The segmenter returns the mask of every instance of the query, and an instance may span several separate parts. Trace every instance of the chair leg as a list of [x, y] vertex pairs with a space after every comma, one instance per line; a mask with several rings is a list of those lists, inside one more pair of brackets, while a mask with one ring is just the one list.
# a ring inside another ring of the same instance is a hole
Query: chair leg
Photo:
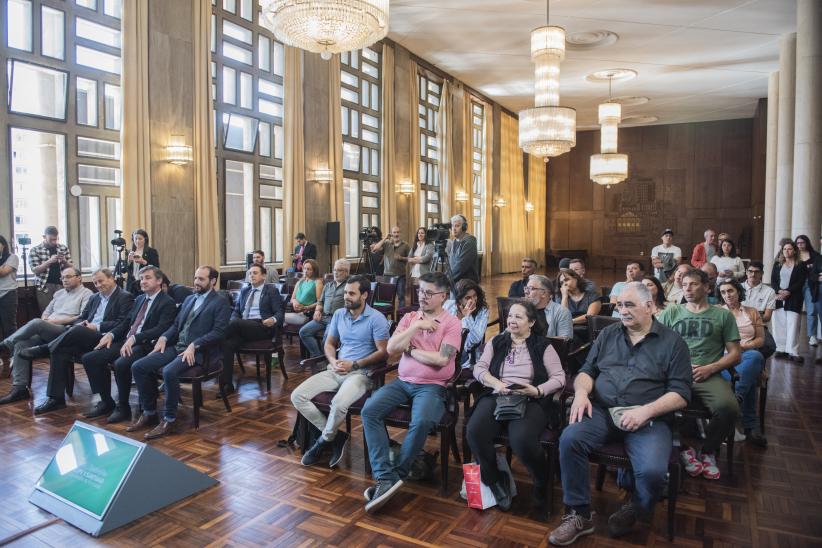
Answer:
[[760, 431], [764, 436], [765, 430], [765, 413], [767, 397], [767, 384], [763, 385], [760, 385], [759, 402], [759, 409]]
[[727, 440], [727, 453], [728, 475], [733, 478], [734, 473], [734, 443], [735, 427], [732, 434], [730, 434]]
[[346, 415], [345, 419], [346, 425], [346, 431], [349, 435], [350, 436], [351, 435], [352, 427], [352, 416], [350, 412], [347, 412]]
[[70, 363], [68, 367], [67, 375], [66, 392], [69, 397], [73, 399], [73, 393], [75, 382], [75, 368], [74, 363]]
[[599, 491], [602, 491], [607, 469], [605, 465], [599, 463], [597, 470], [596, 484], [596, 489]]
[[466, 421], [464, 420], [462, 430], [462, 436], [463, 458], [463, 463], [466, 464], [471, 462], [472, 454], [467, 438], [467, 430]]
[[364, 461], [364, 470], [366, 475], [370, 477], [372, 474], [372, 470], [370, 462], [368, 449], [367, 442], [365, 434], [365, 430], [363, 426], [363, 439]]
[[279, 367], [282, 374], [284, 380], [288, 380], [288, 377], [285, 366], [285, 354], [284, 349], [278, 349], [278, 355]]
[[550, 517], [553, 511], [553, 487], [555, 476], [555, 463], [557, 459], [558, 446], [551, 445], [547, 450], [547, 474], [548, 480], [546, 486], [546, 508], [547, 516]]
[[440, 497], [447, 497], [447, 486], [448, 476], [449, 454], [450, 436], [447, 429], [440, 429], [440, 458], [441, 476]]
[[199, 427], [199, 411], [202, 404], [202, 387], [201, 382], [195, 380], [192, 384], [193, 398], [193, 412], [194, 428], [196, 431]]
[[667, 524], [669, 541], [673, 542], [675, 535], [676, 498], [677, 498], [679, 488], [681, 467], [679, 463], [673, 463], [669, 468], [668, 501]]
[[462, 462], [458, 446], [456, 432], [456, 427], [455, 425], [449, 428], [451, 449], [455, 460], [458, 464]]
[[274, 358], [272, 353], [269, 353], [265, 362], [266, 376], [266, 387], [268, 392], [272, 391], [271, 390], [271, 383], [272, 367], [273, 367], [272, 363]]

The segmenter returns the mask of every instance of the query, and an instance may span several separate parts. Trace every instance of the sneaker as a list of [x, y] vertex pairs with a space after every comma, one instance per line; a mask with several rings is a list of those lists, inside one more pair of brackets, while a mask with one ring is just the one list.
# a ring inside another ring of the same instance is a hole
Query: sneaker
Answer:
[[697, 457], [693, 448], [689, 448], [680, 452], [680, 460], [686, 471], [691, 477], [699, 476], [703, 470], [703, 465]]
[[608, 529], [611, 537], [616, 538], [631, 532], [637, 520], [637, 515], [632, 503], [628, 503], [623, 505], [620, 509], [611, 515], [608, 520]]
[[586, 519], [572, 510], [571, 513], [564, 515], [559, 526], [550, 533], [549, 540], [551, 544], [563, 546], [572, 544], [581, 536], [590, 534], [594, 532], [594, 519], [595, 513], [592, 511], [590, 517]]
[[319, 462], [323, 454], [331, 446], [331, 442], [327, 442], [320, 437], [318, 437], [310, 448], [302, 455], [301, 464], [304, 466], [310, 466]]
[[746, 438], [748, 442], [759, 447], [766, 448], [768, 444], [767, 439], [758, 429], [745, 429]]
[[738, 430], [735, 429], [734, 434], [734, 442], [740, 442], [745, 441], [747, 436], [743, 433]]
[[346, 432], [338, 431], [334, 439], [331, 443], [332, 449], [332, 454], [329, 463], [329, 468], [335, 468], [344, 456], [345, 449], [349, 441], [350, 437]]
[[715, 454], [707, 453], [703, 453], [701, 456], [702, 475], [705, 479], [716, 480], [720, 478], [720, 471], [717, 465]]
[[403, 484], [403, 480], [399, 479], [395, 481], [391, 480], [378, 480], [374, 488], [373, 494], [370, 500], [365, 506], [365, 511], [370, 513], [375, 512], [381, 508], [384, 504], [388, 502], [391, 498]]
[[809, 339], [809, 346], [813, 346], [814, 347], [818, 346], [819, 342], [819, 341], [816, 336], [811, 336]]
[[364, 498], [366, 502], [370, 502], [373, 497], [376, 487], [377, 486], [369, 486], [363, 493]]

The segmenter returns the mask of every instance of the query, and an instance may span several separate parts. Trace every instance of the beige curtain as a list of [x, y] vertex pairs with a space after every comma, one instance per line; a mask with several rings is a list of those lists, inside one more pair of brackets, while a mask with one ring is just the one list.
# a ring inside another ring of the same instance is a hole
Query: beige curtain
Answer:
[[208, 265], [218, 268], [221, 263], [221, 243], [216, 174], [216, 164], [212, 107], [213, 103], [210, 70], [210, 45], [211, 7], [208, 3], [192, 0], [193, 10], [194, 88], [194, 111], [192, 135], [195, 202], [196, 250], [195, 260], [198, 265]]
[[527, 232], [525, 209], [525, 197], [523, 163], [523, 154], [518, 144], [518, 120], [503, 112], [501, 116], [500, 193], [500, 197], [505, 199], [507, 203], [505, 207], [499, 208], [500, 234], [506, 237], [501, 237], [497, 247], [501, 258], [500, 265], [501, 273], [513, 272], [519, 269], [522, 257], [526, 252], [526, 242], [524, 238], [511, 237], [518, 234], [523, 235]]
[[121, 130], [123, 183], [121, 189], [123, 224], [122, 229], [129, 233], [138, 228], [143, 228], [151, 234], [151, 189], [150, 170], [151, 162], [149, 117], [148, 64], [148, 3], [141, 0], [125, 0], [123, 7], [122, 25], [123, 53], [122, 83], [123, 97], [123, 122]]
[[527, 214], [527, 233], [529, 241], [529, 246], [527, 253], [541, 265], [545, 263], [545, 256], [546, 244], [545, 239], [547, 214], [546, 207], [546, 177], [547, 165], [542, 158], [528, 155], [528, 195], [527, 199], [534, 207], [534, 211]]
[[453, 196], [453, 180], [452, 136], [453, 138], [451, 109], [452, 103], [451, 93], [452, 85], [446, 80], [442, 86], [439, 110], [435, 132], [439, 148], [439, 161], [437, 167], [440, 179], [440, 216], [441, 222], [446, 222], [452, 214]]
[[411, 200], [409, 227], [406, 232], [413, 236], [417, 226], [424, 226], [424, 212], [420, 203], [425, 201], [421, 193], [419, 176], [420, 170], [420, 145], [419, 116], [418, 112], [419, 104], [419, 94], [418, 65], [413, 59], [410, 63], [410, 78], [409, 87], [411, 91], [409, 104], [410, 124], [410, 143], [411, 147], [410, 158], [410, 179], [415, 192], [406, 199]]
[[[382, 131], [381, 178], [380, 189], [381, 225], [385, 227], [392, 227], [398, 224], [397, 212], [395, 166], [395, 149], [394, 126], [395, 107], [394, 92], [394, 47], [383, 42], [382, 57]], [[412, 222], [412, 226], [404, 227], [407, 233], [416, 229]]]
[[[472, 233], [474, 232], [473, 195], [472, 156], [473, 131], [472, 127], [471, 98], [460, 83], [459, 85], [460, 94], [455, 94], [455, 109], [462, 110], [462, 128], [463, 138], [459, 157], [455, 160], [462, 163], [462, 177], [455, 183], [453, 191], [453, 203], [456, 209], [465, 216]], [[456, 191], [465, 191], [468, 195], [468, 202], [456, 202]], [[479, 239], [483, 238], [481, 234], [474, 234]]]
[[493, 209], [492, 181], [494, 167], [493, 162], [494, 142], [493, 137], [494, 133], [493, 118], [493, 107], [489, 104], [485, 104], [484, 112], [485, 124], [485, 131], [486, 161], [484, 168], [485, 174], [483, 213], [484, 221], [484, 256], [481, 275], [486, 276], [490, 276], [493, 272], [491, 257], [492, 253], [496, 252], [496, 243], [493, 237], [492, 213]]
[[[331, 257], [332, 261], [346, 256], [346, 217], [344, 209], [344, 182], [342, 160], [341, 101], [340, 55], [336, 53], [328, 63], [330, 88], [329, 93], [329, 136], [328, 140], [329, 146], [328, 156], [329, 168], [334, 175], [330, 187], [331, 220], [340, 221], [340, 243], [337, 247], [337, 253]], [[356, 223], [356, 218], [350, 221]]]
[[288, 263], [288, 253], [297, 233], [305, 230], [305, 195], [303, 95], [302, 91], [303, 79], [303, 63], [302, 50], [289, 46], [285, 46], [284, 103], [284, 156], [283, 160], [284, 206], [284, 262]]

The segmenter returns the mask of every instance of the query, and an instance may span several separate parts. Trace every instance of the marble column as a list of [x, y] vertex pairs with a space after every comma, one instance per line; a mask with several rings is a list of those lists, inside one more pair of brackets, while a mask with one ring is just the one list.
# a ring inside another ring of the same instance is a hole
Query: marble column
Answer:
[[774, 249], [779, 250], [778, 241], [783, 238], [791, 236], [791, 226], [793, 183], [795, 106], [795, 69], [796, 33], [791, 33], [783, 37], [780, 47], [777, 153], [776, 184], [774, 212]]
[[769, 75], [768, 86], [768, 104], [766, 134], [766, 162], [765, 185], [764, 227], [763, 238], [763, 262], [765, 266], [765, 272], [770, 272], [772, 261], [775, 254], [775, 237], [774, 222], [776, 193], [777, 163], [777, 151], [779, 76], [779, 72], [774, 72]]
[[822, 95], [822, 2], [818, 0], [797, 0], [795, 119], [794, 161], [793, 178], [793, 204], [791, 218], [791, 235], [795, 237], [800, 234], [807, 234], [815, 244], [822, 228]]

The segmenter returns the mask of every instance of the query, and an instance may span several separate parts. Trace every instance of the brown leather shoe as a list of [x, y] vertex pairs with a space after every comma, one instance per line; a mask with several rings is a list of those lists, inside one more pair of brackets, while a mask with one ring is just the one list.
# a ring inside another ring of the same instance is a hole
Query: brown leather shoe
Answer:
[[147, 415], [142, 413], [138, 419], [133, 423], [126, 428], [126, 432], [134, 432], [142, 429], [151, 427], [159, 424], [159, 414]]
[[175, 433], [177, 421], [170, 422], [163, 420], [159, 425], [145, 435], [144, 437], [146, 440], [150, 440], [166, 436]]

